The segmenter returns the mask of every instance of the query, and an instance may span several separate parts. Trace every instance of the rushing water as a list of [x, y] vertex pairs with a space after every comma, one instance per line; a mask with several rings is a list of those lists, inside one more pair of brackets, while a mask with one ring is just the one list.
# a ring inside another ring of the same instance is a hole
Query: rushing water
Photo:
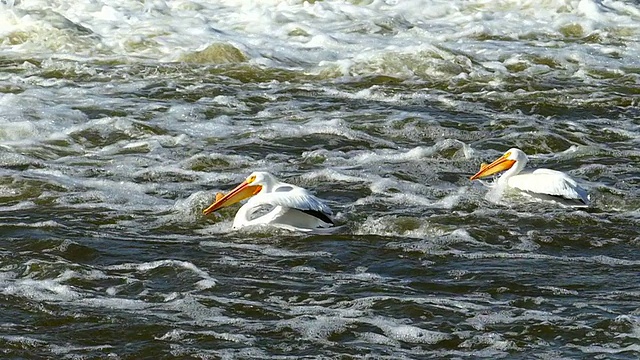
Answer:
[[[0, 307], [0, 358], [82, 359], [207, 358], [215, 359], [374, 358], [400, 359], [439, 358], [637, 359], [640, 355], [640, 189], [640, 6], [634, 1], [580, 0], [272, 1], [3, 0], [0, 5]], [[340, 227], [334, 234], [302, 234], [268, 228], [230, 230], [236, 206], [206, 217], [201, 213], [219, 191], [227, 191], [255, 170], [268, 170], [284, 180], [307, 188], [330, 203]], [[588, 209], [571, 209], [510, 195], [496, 202], [485, 199], [486, 188], [468, 178], [484, 163], [517, 146], [530, 155], [530, 166], [566, 171], [589, 191], [593, 204]]]

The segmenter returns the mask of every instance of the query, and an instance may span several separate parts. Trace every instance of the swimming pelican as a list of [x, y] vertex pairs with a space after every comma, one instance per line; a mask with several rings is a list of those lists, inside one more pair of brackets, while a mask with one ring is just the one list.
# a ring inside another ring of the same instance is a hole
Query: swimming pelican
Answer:
[[484, 178], [499, 172], [507, 170], [497, 181], [496, 185], [500, 188], [514, 188], [528, 195], [539, 198], [548, 200], [552, 200], [568, 206], [587, 206], [589, 203], [589, 197], [586, 190], [579, 186], [573, 179], [563, 172], [547, 169], [538, 169], [521, 173], [528, 161], [526, 154], [518, 148], [512, 148], [499, 158], [487, 165], [483, 164], [478, 172], [470, 178], [472, 180]]
[[225, 195], [217, 194], [215, 202], [202, 212], [207, 215], [221, 208], [229, 206], [245, 199], [250, 198], [236, 213], [233, 223], [233, 229], [238, 229], [242, 227], [252, 225], [267, 224], [286, 229], [300, 231], [311, 231], [318, 228], [330, 227], [334, 225], [331, 209], [321, 200], [305, 189], [297, 186], [281, 182], [268, 172], [254, 172], [235, 188]]

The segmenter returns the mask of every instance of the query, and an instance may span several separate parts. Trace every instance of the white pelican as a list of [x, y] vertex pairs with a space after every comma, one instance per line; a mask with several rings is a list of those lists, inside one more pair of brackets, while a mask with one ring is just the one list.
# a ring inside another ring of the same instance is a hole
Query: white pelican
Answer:
[[487, 165], [483, 164], [478, 172], [470, 178], [471, 180], [480, 179], [492, 175], [501, 171], [507, 170], [497, 181], [495, 185], [499, 188], [514, 188], [528, 195], [542, 199], [555, 201], [564, 205], [573, 206], [587, 206], [589, 203], [589, 197], [586, 190], [581, 187], [570, 177], [566, 174], [562, 172], [543, 168], [521, 173], [528, 161], [526, 154], [518, 148], [512, 148], [499, 158]]
[[240, 184], [225, 195], [217, 194], [215, 202], [202, 212], [207, 215], [221, 208], [229, 206], [247, 198], [251, 198], [236, 213], [233, 223], [233, 229], [238, 229], [242, 227], [252, 225], [267, 224], [286, 229], [300, 231], [311, 231], [318, 228], [330, 227], [334, 225], [331, 209], [321, 200], [305, 189], [297, 186], [281, 182], [268, 172], [254, 172]]

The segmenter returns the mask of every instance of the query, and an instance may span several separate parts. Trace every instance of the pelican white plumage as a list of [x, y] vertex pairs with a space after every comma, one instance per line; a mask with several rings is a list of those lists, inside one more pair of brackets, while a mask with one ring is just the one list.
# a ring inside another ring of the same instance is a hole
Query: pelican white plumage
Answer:
[[581, 207], [588, 206], [589, 202], [589, 197], [587, 191], [577, 184], [577, 182], [563, 172], [543, 168], [530, 171], [522, 172], [528, 161], [526, 154], [518, 148], [512, 148], [499, 158], [487, 165], [482, 165], [480, 170], [469, 179], [474, 180], [484, 178], [502, 171], [506, 171], [498, 179], [495, 185], [500, 188], [514, 188], [528, 195], [545, 200], [551, 200], [568, 206]]
[[245, 226], [265, 224], [296, 231], [311, 231], [315, 229], [334, 226], [331, 209], [321, 200], [303, 188], [280, 181], [268, 172], [254, 172], [241, 183], [225, 195], [216, 196], [216, 201], [202, 212], [207, 215], [221, 208], [229, 206], [245, 199], [250, 198], [236, 213], [233, 223], [233, 229], [238, 229]]

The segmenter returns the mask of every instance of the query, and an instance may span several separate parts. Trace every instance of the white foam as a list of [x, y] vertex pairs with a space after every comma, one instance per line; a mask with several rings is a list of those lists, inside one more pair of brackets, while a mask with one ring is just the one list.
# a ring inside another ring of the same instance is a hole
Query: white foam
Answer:
[[0, 338], [4, 340], [9, 343], [19, 344], [31, 347], [37, 347], [46, 345], [46, 342], [42, 340], [26, 336], [16, 335], [0, 335]]
[[218, 248], [230, 248], [247, 250], [251, 250], [268, 256], [281, 257], [297, 257], [301, 256], [312, 257], [327, 257], [332, 256], [332, 253], [320, 251], [306, 252], [297, 252], [275, 247], [270, 245], [262, 245], [248, 244], [213, 241], [203, 241], [200, 245]]
[[76, 301], [76, 305], [77, 304], [90, 307], [99, 308], [113, 309], [130, 310], [142, 310], [146, 309], [155, 306], [142, 300], [121, 298], [113, 298], [91, 297], [93, 298], [86, 297]]
[[362, 235], [401, 236], [410, 238], [423, 239], [422, 241], [413, 241], [409, 243], [399, 243], [393, 242], [386, 245], [391, 248], [399, 248], [409, 251], [422, 251], [428, 253], [433, 253], [447, 249], [452, 245], [458, 243], [464, 243], [471, 244], [475, 246], [494, 247], [494, 246], [479, 241], [472, 236], [466, 229], [462, 228], [455, 229], [451, 231], [443, 227], [418, 218], [406, 217], [394, 216], [369, 217], [360, 224], [354, 231], [355, 234]]
[[[92, 346], [62, 346], [54, 344], [50, 344], [48, 347], [54, 355], [65, 355], [73, 352], [84, 351], [99, 351], [103, 352], [106, 350], [114, 348], [114, 346], [109, 344]], [[116, 355], [113, 353], [108, 355], [108, 357]]]
[[409, 343], [424, 344], [435, 344], [444, 340], [450, 339], [452, 335], [443, 332], [428, 330], [413, 325], [397, 323], [384, 318], [372, 318], [364, 321], [379, 328], [380, 328], [387, 337], [395, 340]]
[[[64, 271], [56, 277], [56, 281], [60, 282], [64, 282], [73, 279], [94, 280], [103, 279], [107, 279], [112, 278], [102, 271], [97, 269], [83, 269], [82, 271], [72, 270], [69, 269]], [[59, 249], [63, 252], [65, 250]], [[60, 245], [63, 246], [64, 243]]]
[[640, 345], [636, 344], [632, 344], [627, 346], [621, 347], [613, 347], [597, 345], [591, 345], [585, 346], [579, 345], [569, 344], [566, 346], [578, 349], [584, 353], [589, 354], [611, 354], [632, 353], [636, 353], [636, 354], [640, 352]]
[[578, 291], [551, 286], [539, 286], [540, 289], [547, 290], [551, 291], [553, 295], [570, 295], [577, 296], [579, 295]]
[[171, 213], [168, 215], [160, 216], [158, 220], [161, 223], [193, 223], [203, 218], [202, 210], [212, 203], [215, 198], [214, 192], [210, 191], [204, 192], [202, 190], [191, 195], [186, 199], [182, 200], [182, 199], [176, 201], [172, 208]]
[[79, 299], [83, 296], [72, 287], [68, 285], [60, 284], [58, 281], [52, 280], [17, 279], [4, 286], [2, 293], [10, 295], [18, 296], [38, 301], [70, 301]]
[[[47, 221], [43, 221], [31, 223], [19, 222], [4, 223], [0, 223], [0, 226], [15, 226], [27, 228], [60, 228], [60, 227], [64, 228], [65, 226], [53, 220], [49, 220]], [[27, 207], [20, 206], [18, 209], [22, 209]], [[16, 208], [11, 209], [16, 211]], [[7, 211], [7, 208], [2, 210]]]
[[107, 268], [113, 270], [133, 270], [145, 272], [161, 267], [176, 267], [188, 270], [201, 277], [206, 282], [198, 282], [199, 287], [212, 287], [216, 282], [207, 272], [200, 269], [197, 266], [190, 262], [175, 260], [159, 260], [154, 262], [142, 263], [129, 263], [117, 265], [113, 265]]
[[215, 339], [239, 343], [246, 344], [252, 344], [256, 340], [252, 337], [241, 334], [221, 333], [213, 331], [189, 331], [178, 329], [174, 329], [161, 336], [156, 338], [157, 340], [174, 341], [182, 341], [187, 340], [191, 337], [197, 337], [199, 338], [204, 336], [211, 337]]
[[396, 216], [368, 216], [365, 220], [360, 223], [358, 227], [354, 230], [354, 234], [359, 235], [371, 235], [394, 236], [400, 235], [415, 238], [422, 238], [428, 235], [437, 234], [441, 233], [440, 230], [430, 228], [428, 223], [420, 221], [419, 219], [404, 218]]
[[301, 138], [316, 134], [324, 134], [340, 136], [350, 140], [360, 140], [373, 143], [378, 143], [390, 147], [396, 147], [393, 142], [378, 138], [372, 136], [363, 131], [353, 130], [349, 124], [341, 119], [313, 119], [301, 125], [294, 125], [276, 122], [264, 124], [258, 136], [262, 139]]
[[[334, 158], [339, 158], [341, 164], [344, 164], [364, 166], [372, 164], [421, 162], [431, 158], [437, 158], [439, 153], [444, 150], [453, 149], [460, 149], [463, 158], [469, 158], [474, 151], [468, 145], [461, 141], [454, 139], [444, 139], [438, 141], [432, 146], [419, 146], [408, 149], [400, 149], [394, 144], [387, 149], [373, 150], [355, 150], [347, 153], [335, 152], [331, 153], [325, 150], [317, 150], [309, 152], [305, 152], [302, 156], [322, 156], [326, 157], [330, 155]], [[388, 145], [377, 140], [374, 141], [383, 145]]]
[[332, 316], [315, 315], [310, 317], [299, 317], [292, 320], [288, 321], [288, 325], [303, 337], [301, 338], [313, 340], [323, 343], [328, 341], [328, 337], [336, 333], [341, 333], [347, 330], [349, 324], [354, 323], [354, 319], [343, 318]]
[[392, 339], [384, 335], [371, 332], [365, 332], [355, 334], [361, 339], [365, 341], [370, 343], [383, 345], [397, 347], [401, 346], [400, 340]]
[[[50, 138], [54, 134], [62, 127], [69, 126], [76, 122], [86, 121], [86, 117], [80, 110], [72, 109], [69, 105], [56, 102], [57, 98], [48, 89], [28, 89], [18, 94], [3, 94], [0, 98], [0, 138], [6, 146], [17, 146], [30, 143], [31, 141]], [[47, 118], [42, 118], [45, 113]]]
[[499, 252], [491, 253], [469, 252], [453, 254], [456, 256], [471, 259], [498, 258], [529, 259], [536, 259], [553, 260], [563, 262], [574, 262], [593, 263], [614, 266], [629, 266], [631, 267], [640, 265], [640, 261], [615, 258], [603, 255], [598, 255], [590, 257], [582, 257], [578, 256], [574, 257], [566, 256], [553, 256], [544, 254], [532, 253], [511, 253]]
[[640, 317], [631, 315], [619, 315], [614, 319], [615, 323], [620, 324], [627, 325], [631, 328], [629, 332], [620, 334], [615, 337], [620, 338], [631, 338], [640, 339]]
[[470, 187], [462, 186], [454, 193], [447, 195], [443, 198], [436, 201], [432, 206], [439, 208], [452, 209], [457, 206], [467, 193]]
[[[637, 8], [623, 1], [608, 1], [604, 4], [595, 0], [534, 2], [530, 0], [520, 0], [507, 3], [493, 3], [480, 0], [442, 3], [431, 0], [395, 3], [376, 1], [365, 4], [354, 4], [341, 2], [251, 1], [238, 3], [229, 1], [215, 3], [179, 1], [170, 2], [122, 0], [115, 4], [103, 1], [91, 2], [76, 0], [50, 3], [44, 0], [26, 0], [3, 6], [0, 30], [0, 36], [6, 38], [13, 34], [24, 34], [20, 41], [7, 46], [8, 50], [17, 53], [51, 54], [61, 57], [109, 58], [113, 57], [146, 58], [164, 61], [174, 61], [216, 43], [228, 44], [243, 52], [251, 63], [268, 66], [338, 69], [342, 75], [390, 74], [401, 77], [421, 76], [452, 77], [449, 68], [457, 69], [452, 75], [482, 76], [504, 72], [504, 55], [543, 52], [537, 47], [511, 41], [507, 46], [485, 42], [478, 48], [479, 36], [517, 40], [536, 34], [542, 41], [566, 37], [567, 28], [575, 27], [579, 37], [594, 34], [615, 39], [622, 38], [628, 45], [615, 47], [622, 57], [614, 60], [620, 65], [633, 60], [634, 49], [638, 49], [637, 35], [640, 31]], [[588, 55], [590, 50], [569, 43], [571, 50], [545, 48], [556, 60], [566, 66], [573, 66], [564, 60], [567, 52], [584, 54], [579, 64], [594, 67], [611, 61], [610, 56]], [[455, 61], [459, 54], [471, 53], [480, 62], [464, 67]], [[622, 28], [621, 35], [608, 29]]]
[[522, 349], [517, 347], [513, 341], [504, 339], [500, 334], [491, 332], [491, 333], [476, 335], [471, 338], [464, 341], [458, 346], [461, 348], [472, 348], [483, 347], [479, 350], [473, 351], [472, 355], [483, 358], [496, 358], [503, 357], [507, 351], [517, 351]]

